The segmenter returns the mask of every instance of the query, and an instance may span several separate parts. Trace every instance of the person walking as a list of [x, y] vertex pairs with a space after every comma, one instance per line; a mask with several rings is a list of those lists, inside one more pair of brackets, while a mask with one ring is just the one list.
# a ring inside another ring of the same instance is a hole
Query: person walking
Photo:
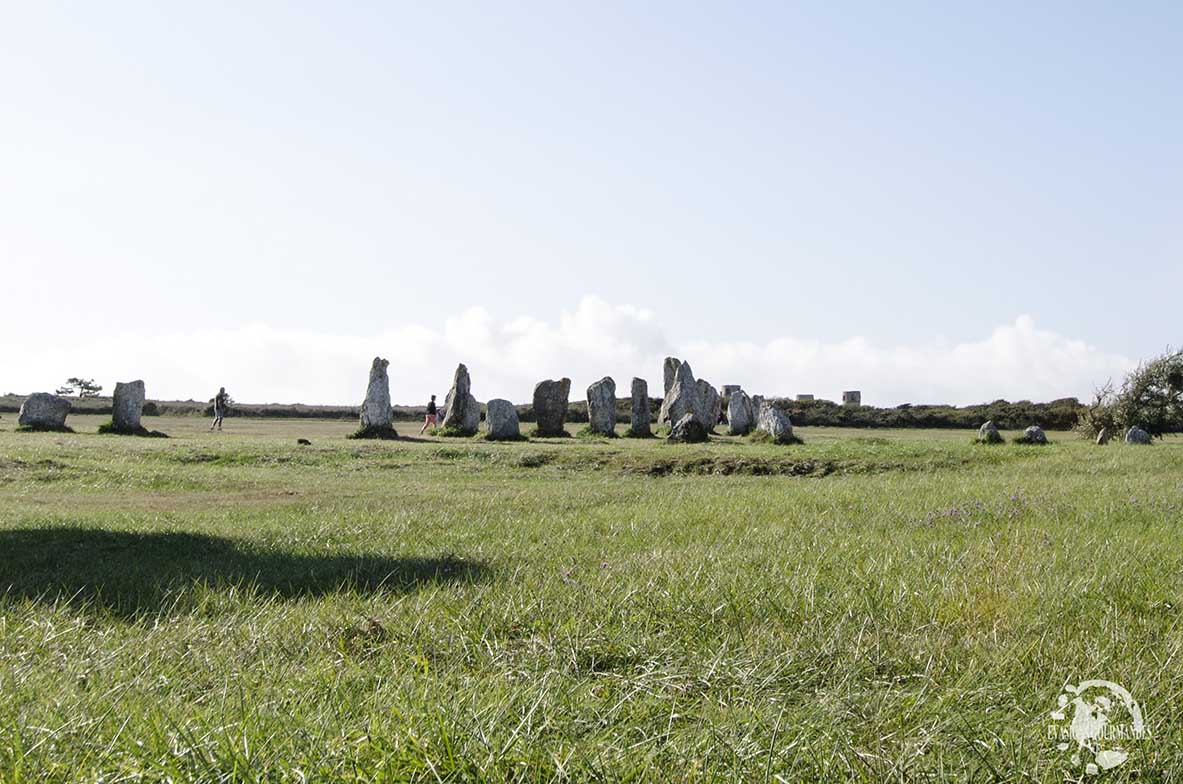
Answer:
[[223, 418], [224, 418], [230, 398], [224, 387], [221, 387], [214, 399], [214, 419], [209, 430], [213, 431], [216, 428], [219, 432], [222, 428]]
[[419, 435], [421, 435], [430, 427], [436, 426], [437, 422], [437, 415], [436, 396], [431, 394], [431, 399], [427, 405], [425, 421]]

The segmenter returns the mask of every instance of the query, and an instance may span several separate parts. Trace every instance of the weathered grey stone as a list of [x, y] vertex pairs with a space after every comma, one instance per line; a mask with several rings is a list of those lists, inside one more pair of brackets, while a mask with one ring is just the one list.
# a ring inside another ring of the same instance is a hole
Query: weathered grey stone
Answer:
[[113, 394], [113, 410], [112, 425], [114, 430], [125, 432], [136, 432], [142, 428], [141, 419], [146, 396], [145, 385], [142, 380], [127, 382], [116, 382]]
[[746, 393], [741, 390], [731, 393], [728, 408], [728, 432], [732, 435], [747, 435], [754, 428], [754, 418], [751, 400]]
[[697, 379], [696, 384], [700, 406], [699, 417], [709, 431], [713, 431], [718, 422], [721, 411], [721, 398], [717, 390], [708, 382], [704, 379]]
[[486, 421], [487, 437], [491, 440], [521, 440], [519, 419], [516, 410], [510, 401], [502, 399], [489, 400], [486, 409]]
[[698, 386], [688, 362], [682, 362], [678, 364], [674, 380], [662, 403], [662, 411], [663, 421], [671, 423], [677, 423], [687, 414], [693, 414], [705, 428], [707, 424], [702, 418], [703, 406], [698, 391]]
[[708, 432], [695, 413], [689, 412], [678, 419], [672, 428], [668, 440], [673, 442], [692, 443], [704, 442], [708, 440]]
[[1097, 445], [1104, 446], [1108, 444], [1110, 439], [1110, 436], [1106, 428], [1102, 428], [1097, 436], [1096, 443]]
[[1127, 432], [1125, 438], [1125, 443], [1136, 445], [1149, 445], [1153, 442], [1151, 436], [1144, 430], [1136, 426], [1132, 426]]
[[999, 444], [1003, 443], [1003, 439], [997, 427], [993, 421], [987, 421], [979, 428], [977, 440], [981, 443], [986, 444]]
[[57, 429], [64, 428], [66, 417], [72, 407], [70, 401], [62, 397], [47, 393], [33, 393], [27, 397], [20, 407], [18, 418], [18, 426], [36, 429]]
[[561, 437], [567, 435], [564, 425], [568, 411], [569, 396], [571, 380], [566, 377], [559, 380], [545, 380], [536, 384], [533, 393], [533, 407], [536, 423], [536, 434], [541, 437]]
[[616, 418], [615, 401], [615, 381], [609, 377], [605, 377], [587, 388], [587, 396], [589, 423], [588, 427], [591, 432], [610, 436], [615, 435], [615, 422]]
[[790, 418], [777, 407], [766, 401], [762, 403], [760, 411], [757, 417], [757, 429], [769, 435], [775, 443], [788, 443], [793, 441], [793, 430]]
[[1025, 429], [1023, 439], [1024, 442], [1029, 444], [1046, 445], [1048, 442], [1045, 432], [1039, 427], [1034, 425]]
[[672, 386], [676, 377], [678, 367], [682, 364], [679, 359], [672, 357], [666, 357], [663, 364], [663, 395], [667, 394]]
[[387, 370], [389, 362], [381, 357], [375, 357], [372, 362], [365, 399], [362, 405], [360, 420], [361, 427], [365, 430], [384, 429], [391, 426], [392, 418], [392, 411]]
[[760, 395], [751, 395], [751, 401], [753, 422], [753, 426], [759, 415], [759, 412], [764, 401], [764, 397]]
[[479, 429], [481, 418], [480, 402], [470, 393], [466, 397], [466, 401], [463, 413], [463, 417], [460, 431], [465, 435], [475, 435]]
[[443, 425], [445, 429], [470, 435], [475, 434], [475, 428], [468, 432], [472, 420], [468, 404], [471, 397], [471, 383], [468, 371], [464, 364], [460, 363], [455, 371], [453, 384], [446, 396]]
[[631, 414], [629, 435], [636, 437], [646, 437], [651, 435], [651, 415], [646, 380], [634, 376], [631, 383]]

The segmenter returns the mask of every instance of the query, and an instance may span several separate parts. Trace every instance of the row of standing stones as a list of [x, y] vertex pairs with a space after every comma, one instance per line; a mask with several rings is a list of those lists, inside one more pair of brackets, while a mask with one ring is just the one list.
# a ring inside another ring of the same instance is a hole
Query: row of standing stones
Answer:
[[[670, 357], [664, 363], [664, 396], [657, 423], [670, 429], [669, 440], [681, 442], [705, 442], [720, 419], [723, 398], [715, 387], [703, 379], [695, 379], [689, 363]], [[739, 388], [732, 388], [728, 403], [728, 434], [745, 435], [758, 430], [775, 443], [792, 443], [794, 439], [790, 417], [758, 396], [750, 397]], [[362, 405], [360, 427], [354, 438], [396, 438], [389, 392], [388, 361], [376, 356], [371, 367], [366, 397]], [[445, 401], [440, 426], [445, 435], [476, 436], [480, 426], [480, 404], [472, 394], [470, 374], [464, 364], [458, 366]], [[536, 424], [535, 437], [565, 437], [571, 382], [569, 378], [543, 380], [534, 387], [532, 403]], [[615, 438], [617, 384], [607, 376], [587, 388], [589, 434]], [[486, 437], [491, 440], [522, 440], [518, 413], [510, 400], [494, 399], [486, 404]], [[632, 378], [629, 437], [653, 437], [647, 382], [640, 378]]]
[[[1004, 440], [998, 428], [993, 421], [988, 421], [979, 428], [977, 442], [984, 444], [1002, 444]], [[1049, 443], [1045, 433], [1039, 426], [1031, 426], [1025, 429], [1023, 436], [1017, 438], [1018, 443], [1037, 445], [1045, 445]], [[1129, 429], [1124, 437], [1125, 443], [1133, 445], [1149, 445], [1153, 442], [1151, 436], [1144, 430], [1135, 426]], [[1103, 446], [1109, 443], [1112, 436], [1103, 428], [1098, 435], [1096, 441], [1097, 445]]]
[[[141, 380], [118, 382], [114, 387], [112, 419], [111, 424], [103, 426], [100, 432], [125, 435], [160, 436], [164, 434], [146, 429], [141, 422], [146, 396], [145, 383]], [[47, 393], [33, 393], [22, 403], [18, 416], [18, 426], [27, 430], [66, 431], [66, 418], [72, 406], [69, 400], [63, 397]]]

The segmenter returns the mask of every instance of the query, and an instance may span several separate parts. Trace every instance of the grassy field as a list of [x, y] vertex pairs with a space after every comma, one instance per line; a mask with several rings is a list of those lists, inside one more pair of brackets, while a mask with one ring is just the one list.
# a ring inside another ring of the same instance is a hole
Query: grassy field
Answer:
[[168, 441], [93, 435], [101, 417], [70, 417], [77, 435], [16, 433], [7, 414], [0, 421], [0, 782], [233, 781], [1063, 781], [1084, 776], [1046, 734], [1062, 686], [1095, 677], [1121, 683], [1140, 701], [1153, 738], [1128, 744], [1130, 760], [1094, 781], [1183, 781], [1183, 547], [1183, 442], [1098, 448], [1057, 432], [1050, 447], [972, 446], [970, 432], [798, 430], [807, 444], [785, 448], [723, 439], [698, 447], [625, 439], [490, 444], [480, 440], [346, 441], [354, 422], [234, 419], [221, 434], [192, 418], [153, 418], [145, 424], [173, 435]]

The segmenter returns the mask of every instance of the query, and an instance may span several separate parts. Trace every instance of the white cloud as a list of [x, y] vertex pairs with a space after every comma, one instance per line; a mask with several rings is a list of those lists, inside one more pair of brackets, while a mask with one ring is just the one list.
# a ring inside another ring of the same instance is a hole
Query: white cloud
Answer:
[[222, 384], [243, 402], [358, 403], [363, 396], [370, 359], [378, 354], [391, 360], [392, 397], [399, 403], [421, 402], [432, 391], [443, 398], [457, 362], [469, 365], [477, 398], [505, 397], [516, 402], [528, 402], [535, 381], [567, 375], [573, 379], [573, 398], [579, 398], [588, 384], [607, 374], [616, 379], [619, 396], [625, 396], [634, 374], [648, 379], [651, 395], [660, 393], [662, 357], [671, 354], [690, 361], [696, 374], [717, 384], [740, 383], [746, 389], [768, 395], [810, 393], [835, 400], [843, 389], [861, 389], [866, 404], [893, 405], [903, 402], [977, 403], [998, 398], [1045, 400], [1063, 396], [1088, 396], [1095, 385], [1132, 367], [1132, 360], [1037, 327], [1026, 315], [975, 343], [880, 346], [861, 336], [830, 343], [779, 336], [764, 343], [672, 340], [649, 311], [587, 297], [553, 324], [526, 316], [498, 322], [485, 308], [472, 308], [445, 320], [442, 328], [405, 324], [373, 337], [281, 330], [259, 324], [235, 329], [92, 340], [39, 352], [9, 352], [4, 392], [52, 389], [70, 374], [96, 375], [109, 389], [117, 379], [144, 378], [152, 398], [207, 398]]

